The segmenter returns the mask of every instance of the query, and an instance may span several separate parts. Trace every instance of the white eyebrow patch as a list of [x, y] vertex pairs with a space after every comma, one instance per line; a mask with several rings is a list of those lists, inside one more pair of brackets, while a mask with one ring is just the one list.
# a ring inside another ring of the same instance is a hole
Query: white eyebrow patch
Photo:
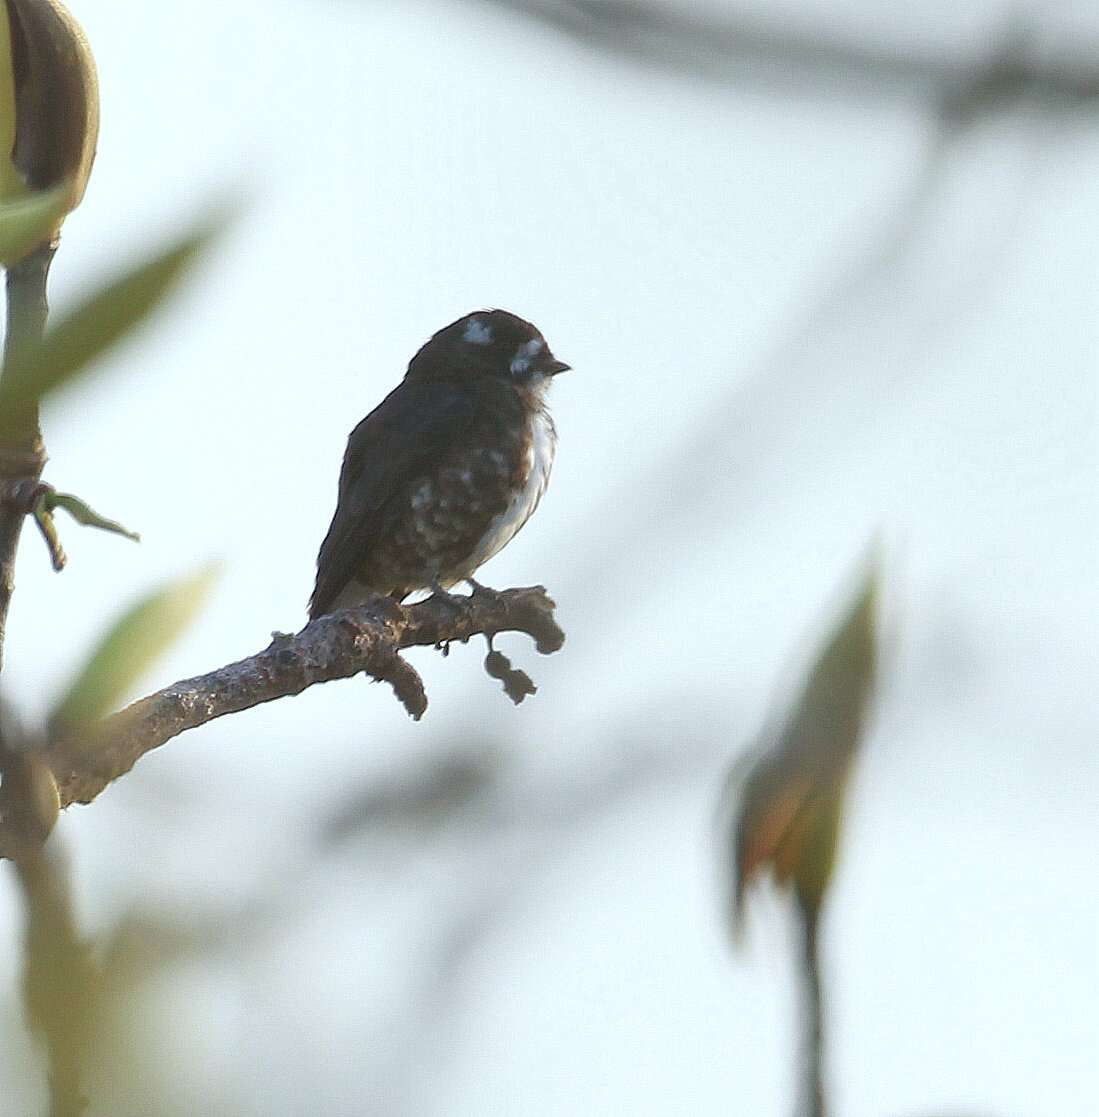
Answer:
[[493, 336], [492, 328], [479, 318], [473, 318], [468, 323], [463, 334], [463, 340], [470, 344], [483, 345], [492, 344]]
[[540, 338], [533, 338], [521, 344], [509, 366], [512, 375], [521, 375], [526, 373], [529, 369], [533, 358], [545, 348], [545, 342]]

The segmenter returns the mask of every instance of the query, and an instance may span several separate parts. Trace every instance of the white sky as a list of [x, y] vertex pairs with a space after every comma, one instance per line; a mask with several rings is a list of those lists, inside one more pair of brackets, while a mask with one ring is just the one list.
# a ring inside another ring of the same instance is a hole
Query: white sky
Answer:
[[[411, 724], [386, 690], [354, 680], [223, 721], [173, 743], [64, 825], [89, 929], [140, 903], [183, 915], [232, 909], [283, 884], [288, 906], [277, 927], [209, 968], [185, 967], [141, 1025], [156, 1057], [121, 1112], [148, 1112], [148, 1092], [181, 1091], [180, 1112], [495, 1114], [781, 1114], [789, 1111], [793, 990], [782, 908], [764, 898], [753, 913], [750, 950], [732, 956], [718, 924], [711, 827], [722, 763], [743, 748], [810, 647], [873, 531], [883, 536], [897, 657], [859, 772], [825, 935], [835, 1010], [831, 1052], [837, 1117], [956, 1113], [1085, 1117], [1099, 1095], [1099, 886], [1096, 882], [1096, 384], [1099, 135], [1095, 114], [1004, 113], [950, 152], [908, 230], [858, 283], [846, 277], [908, 199], [934, 132], [919, 102], [700, 84], [607, 59], [474, 3], [196, 2], [187, 7], [73, 0], [101, 67], [103, 127], [97, 170], [55, 265], [55, 305], [65, 307], [103, 274], [229, 192], [246, 191], [245, 216], [173, 305], [91, 382], [47, 409], [48, 479], [144, 533], [142, 546], [62, 525], [71, 568], [54, 577], [34, 536], [23, 544], [5, 668], [6, 691], [31, 718], [43, 712], [109, 617], [138, 593], [218, 556], [225, 572], [210, 613], [147, 680], [148, 689], [259, 650], [272, 630], [300, 627], [348, 429], [394, 385], [425, 336], [475, 306], [500, 305], [533, 319], [575, 370], [555, 383], [553, 407], [561, 439], [552, 485], [534, 521], [483, 573], [493, 585], [547, 584], [569, 642], [549, 660], [515, 637], [505, 648], [539, 683], [539, 695], [514, 710], [480, 669], [482, 647], [416, 654], [432, 703], [424, 722]], [[510, 810], [521, 817], [615, 765], [654, 755], [674, 777], [561, 833], [522, 826], [356, 848], [318, 869], [306, 841], [317, 816], [361, 785], [467, 740], [496, 742], [512, 766]], [[812, 17], [930, 49], [983, 52], [1007, 5], [817, 3]], [[454, 1016], [413, 1011], [431, 937], [454, 906], [481, 897], [500, 918], [448, 978]], [[13, 1115], [40, 1104], [25, 1047], [0, 1054]], [[1054, 41], [1087, 9], [1048, 5]], [[14, 957], [17, 909], [5, 885], [9, 950]]]

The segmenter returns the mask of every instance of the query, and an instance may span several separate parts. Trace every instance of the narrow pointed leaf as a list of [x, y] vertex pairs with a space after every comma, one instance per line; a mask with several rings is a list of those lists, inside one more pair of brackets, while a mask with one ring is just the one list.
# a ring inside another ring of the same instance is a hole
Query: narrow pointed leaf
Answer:
[[58, 508], [65, 510], [72, 518], [82, 525], [121, 535], [135, 542], [140, 542], [141, 538], [139, 534], [128, 529], [116, 521], [107, 518], [94, 511], [90, 506], [72, 494], [53, 491], [47, 494], [43, 499], [45, 506], [51, 511]]
[[51, 728], [55, 734], [73, 732], [92, 725], [117, 707], [157, 658], [171, 646], [193, 621], [205, 603], [216, 576], [216, 568], [208, 567], [192, 577], [175, 582], [144, 598], [124, 613], [105, 635], [91, 655], [86, 665], [59, 703], [51, 718]]
[[67, 563], [67, 557], [60, 539], [52, 513], [44, 500], [39, 500], [33, 510], [33, 518], [47, 546], [51, 559], [51, 564], [55, 572], [63, 571]]
[[220, 230], [222, 222], [205, 222], [165, 249], [141, 262], [117, 279], [105, 285], [51, 329], [41, 343], [19, 351], [13, 357], [0, 384], [0, 436], [5, 435], [12, 416], [23, 413], [29, 405], [86, 373], [91, 365], [142, 322], [165, 300], [186, 270]]

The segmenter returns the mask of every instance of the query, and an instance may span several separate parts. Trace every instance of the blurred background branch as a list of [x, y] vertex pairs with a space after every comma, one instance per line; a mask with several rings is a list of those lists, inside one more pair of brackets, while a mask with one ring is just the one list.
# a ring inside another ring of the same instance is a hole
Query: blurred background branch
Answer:
[[769, 88], [780, 94], [835, 92], [863, 99], [870, 95], [915, 97], [950, 107], [957, 116], [971, 115], [978, 107], [1015, 99], [1022, 92], [1065, 107], [1092, 103], [1099, 95], [1099, 68], [1092, 57], [1042, 51], [1035, 33], [1041, 16], [1022, 14], [1006, 22], [982, 55], [955, 57], [876, 43], [805, 21], [778, 20], [735, 10], [701, 12], [698, 6], [630, 0], [471, 0], [478, 4], [534, 20], [569, 38], [577, 47], [689, 77], [701, 76], [731, 84]]
[[[588, 559], [577, 567], [581, 580], [593, 566], [610, 575], [635, 559], [651, 507], [661, 508], [668, 531], [658, 547], [661, 562], [673, 558], [666, 539], [691, 539], [687, 526], [722, 489], [733, 489], [741, 512], [758, 499], [774, 500], [774, 466], [796, 446], [826, 460], [851, 432], [814, 418], [890, 408], [931, 338], [941, 345], [949, 332], [987, 293], [998, 262], [1009, 247], [1028, 196], [1028, 177], [1020, 174], [1014, 204], [995, 208], [973, 230], [973, 239], [935, 240], [945, 201], [982, 124], [1028, 105], [1036, 115], [1020, 125], [1032, 146], [1025, 166], [1035, 165], [1054, 118], [1094, 108], [1099, 102], [1099, 69], [1092, 56], [1063, 45], [1057, 53], [1042, 40], [1040, 15], [1021, 14], [994, 27], [982, 52], [951, 56], [875, 44], [804, 21], [774, 20], [752, 13], [637, 0], [461, 0], [547, 26], [584, 49], [694, 80], [702, 76], [736, 87], [764, 87], [779, 97], [840, 92], [863, 102], [869, 95], [913, 98], [930, 113], [923, 153], [894, 201], [852, 245], [848, 239], [834, 250], [832, 276], [823, 286], [812, 276], [800, 312], [783, 324], [771, 349], [746, 375], [730, 377], [730, 387], [688, 437], [668, 455], [655, 456], [592, 517], [595, 525], [617, 524], [613, 537], [595, 527]], [[638, 484], [651, 496], [643, 506], [629, 498]], [[869, 348], [876, 350], [871, 373], [861, 354]], [[565, 585], [570, 596], [581, 591], [580, 580]], [[850, 361], [836, 360], [837, 349], [850, 351]], [[614, 607], [610, 594], [593, 606]]]

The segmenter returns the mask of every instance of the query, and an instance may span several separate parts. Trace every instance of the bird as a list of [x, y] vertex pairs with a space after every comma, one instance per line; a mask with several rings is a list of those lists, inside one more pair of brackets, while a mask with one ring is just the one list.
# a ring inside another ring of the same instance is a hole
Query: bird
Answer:
[[515, 536], [535, 511], [547, 487], [558, 437], [545, 400], [551, 379], [572, 367], [555, 357], [541, 332], [532, 324], [505, 309], [473, 311], [435, 333], [415, 354], [401, 383], [351, 431], [342, 464], [335, 512], [318, 554], [315, 586], [309, 604], [310, 619], [362, 603], [374, 594], [402, 601], [413, 592], [428, 590], [449, 599], [451, 587], [467, 581], [475, 592], [483, 589], [472, 575]]

